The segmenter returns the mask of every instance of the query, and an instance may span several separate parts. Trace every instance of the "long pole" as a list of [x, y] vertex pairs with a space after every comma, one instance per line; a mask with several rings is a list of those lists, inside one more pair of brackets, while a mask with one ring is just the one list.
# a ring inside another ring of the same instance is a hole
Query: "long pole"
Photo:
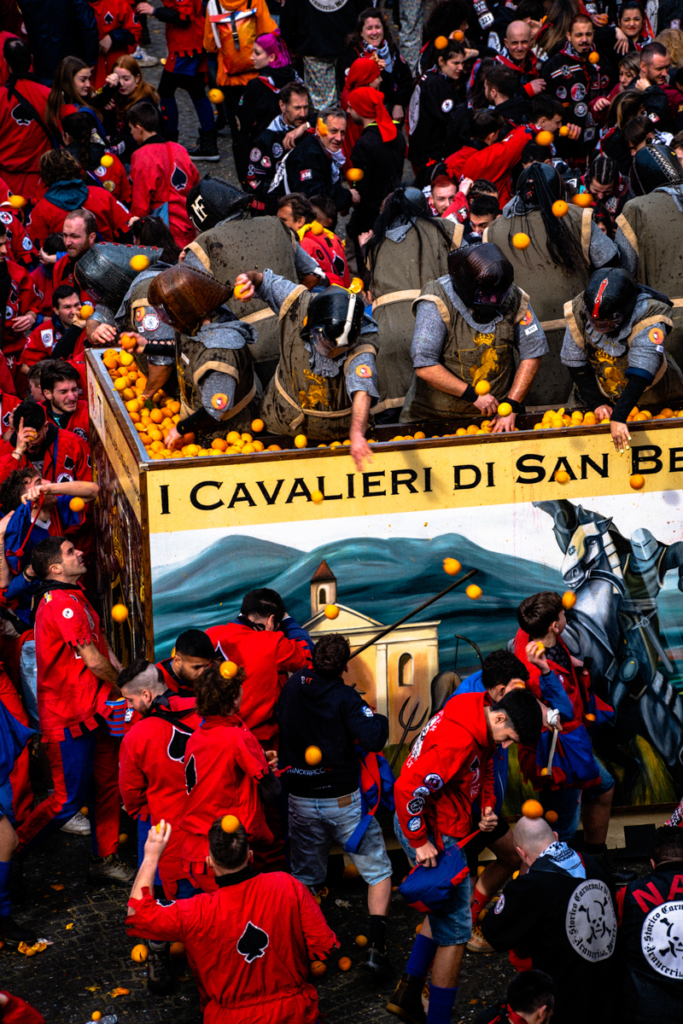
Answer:
[[349, 660], [355, 657], [366, 649], [374, 644], [383, 637], [411, 618], [477, 574], [478, 570], [476, 568], [471, 570], [462, 577], [451, 584], [439, 593], [425, 602], [415, 609], [401, 618], [391, 625], [385, 627], [372, 638], [352, 653]]

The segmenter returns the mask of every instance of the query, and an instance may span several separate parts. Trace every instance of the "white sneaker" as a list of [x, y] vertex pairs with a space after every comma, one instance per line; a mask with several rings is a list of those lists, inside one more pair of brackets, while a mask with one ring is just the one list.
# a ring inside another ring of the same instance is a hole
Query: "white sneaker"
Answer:
[[91, 835], [91, 828], [89, 820], [79, 811], [61, 827], [61, 831], [72, 834], [79, 835]]
[[157, 58], [152, 55], [150, 55], [140, 46], [139, 45], [132, 56], [141, 67], [150, 67], [158, 64], [159, 62]]

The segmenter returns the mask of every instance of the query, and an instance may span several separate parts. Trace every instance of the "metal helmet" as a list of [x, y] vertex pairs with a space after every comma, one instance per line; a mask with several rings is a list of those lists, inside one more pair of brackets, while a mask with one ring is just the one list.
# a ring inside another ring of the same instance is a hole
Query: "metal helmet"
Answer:
[[641, 562], [650, 561], [655, 555], [659, 546], [657, 540], [649, 530], [642, 528], [638, 528], [632, 533], [630, 538], [634, 556]]
[[403, 189], [404, 195], [412, 204], [418, 208], [420, 212], [426, 216], [429, 216], [430, 211], [428, 202], [426, 197], [422, 190], [410, 186]]
[[513, 284], [514, 276], [513, 268], [498, 246], [492, 243], [483, 243], [479, 245], [463, 247], [450, 253], [448, 259], [448, 267], [454, 289], [472, 313], [475, 321], [479, 323], [490, 323], [494, 317], [502, 312], [503, 304]]
[[161, 318], [181, 332], [191, 335], [195, 332], [205, 318], [209, 318], [232, 296], [232, 289], [221, 283], [209, 273], [188, 266], [183, 262], [165, 270], [151, 281], [148, 292], [149, 301]]
[[339, 355], [344, 355], [356, 341], [359, 335], [364, 311], [364, 304], [361, 295], [352, 293], [341, 287], [332, 286], [319, 293], [314, 294], [309, 304], [306, 323], [303, 335], [320, 354], [329, 358]]
[[642, 194], [649, 194], [659, 186], [679, 184], [683, 182], [683, 169], [676, 155], [668, 145], [655, 144], [646, 146], [637, 152], [633, 165], [633, 176]]
[[628, 322], [633, 312], [639, 292], [638, 283], [628, 271], [618, 268], [610, 268], [596, 271], [591, 275], [584, 293], [584, 311], [593, 328], [600, 333], [607, 334], [618, 330], [622, 324]]
[[251, 204], [251, 197], [222, 179], [208, 175], [188, 192], [186, 203], [187, 213], [196, 229], [202, 232], [214, 227], [220, 222], [242, 218], [245, 209]]
[[155, 264], [162, 258], [162, 249], [156, 247], [125, 245], [114, 243], [97, 243], [79, 258], [75, 266], [74, 271], [76, 282], [94, 300], [116, 311], [126, 294], [132, 282], [142, 270], [131, 268], [131, 259], [136, 256], [144, 256], [149, 260], [148, 266]]

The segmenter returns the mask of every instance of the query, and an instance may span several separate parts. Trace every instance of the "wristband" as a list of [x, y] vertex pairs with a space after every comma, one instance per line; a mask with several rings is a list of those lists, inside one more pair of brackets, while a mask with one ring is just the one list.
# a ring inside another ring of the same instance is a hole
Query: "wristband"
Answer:
[[518, 414], [521, 410], [521, 403], [518, 401], [508, 396], [505, 400], [511, 406], [513, 414]]
[[460, 397], [469, 402], [473, 404], [477, 401], [478, 397], [477, 393], [472, 385], [467, 385], [465, 390]]

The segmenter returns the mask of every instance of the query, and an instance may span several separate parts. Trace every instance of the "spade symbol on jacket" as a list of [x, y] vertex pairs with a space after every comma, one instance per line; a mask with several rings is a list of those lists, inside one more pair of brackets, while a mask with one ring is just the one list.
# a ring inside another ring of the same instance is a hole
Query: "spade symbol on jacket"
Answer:
[[195, 786], [197, 782], [196, 765], [194, 755], [192, 755], [185, 766], [185, 770], [186, 786], [188, 794], [190, 793]]
[[174, 726], [171, 739], [168, 746], [167, 751], [168, 755], [171, 760], [182, 762], [184, 761], [185, 753], [188, 740], [192, 734], [192, 730]]
[[255, 959], [263, 956], [269, 943], [269, 937], [267, 933], [259, 927], [249, 921], [240, 938], [237, 945], [238, 952], [245, 957], [247, 963], [251, 963]]
[[188, 178], [184, 171], [176, 165], [174, 165], [174, 169], [171, 178], [171, 183], [177, 191], [183, 191], [186, 187], [188, 182]]

